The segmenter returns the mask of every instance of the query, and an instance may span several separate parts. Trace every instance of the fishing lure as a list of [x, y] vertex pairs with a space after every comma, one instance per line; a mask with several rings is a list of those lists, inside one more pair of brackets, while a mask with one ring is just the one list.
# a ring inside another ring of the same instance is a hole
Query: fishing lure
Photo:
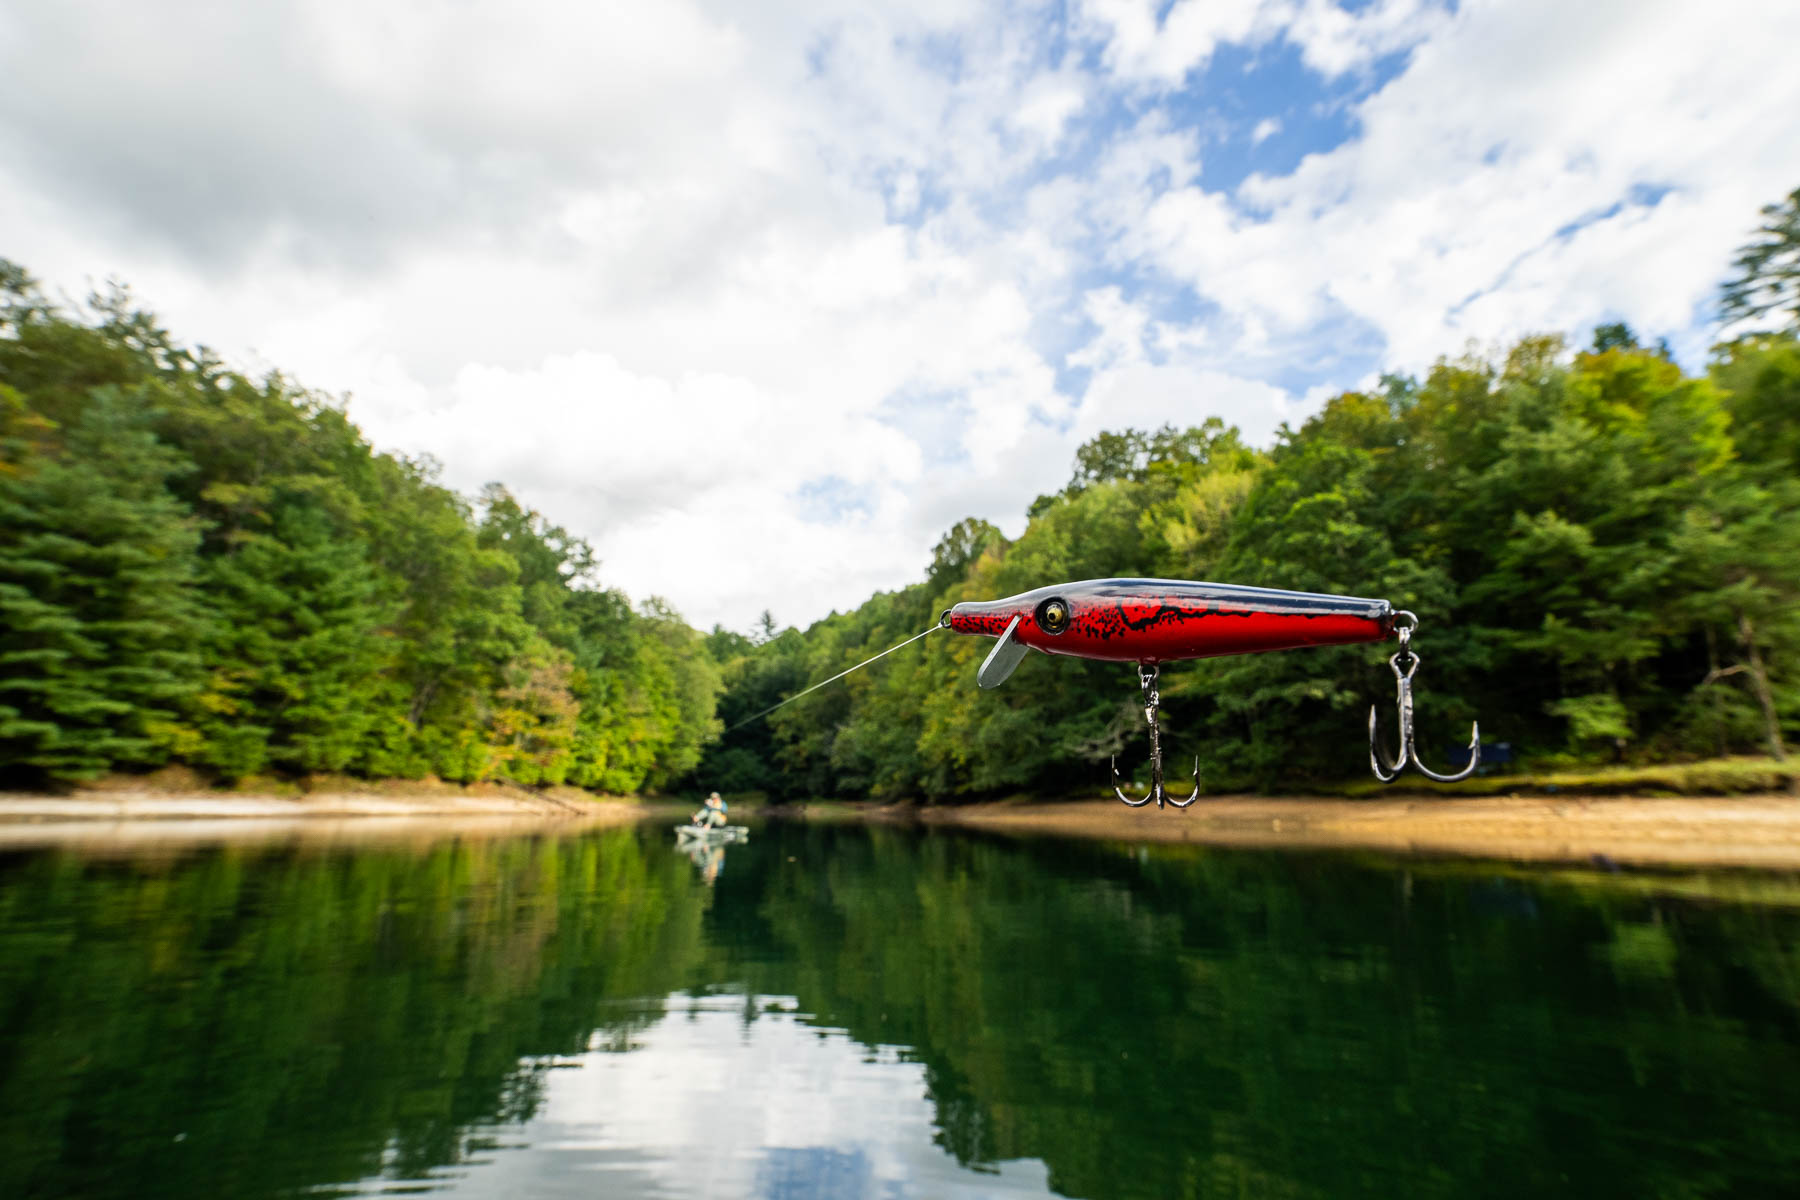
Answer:
[[1429, 778], [1451, 782], [1471, 776], [1479, 762], [1479, 728], [1473, 727], [1469, 763], [1461, 772], [1446, 775], [1431, 771], [1418, 761], [1414, 740], [1411, 680], [1420, 660], [1409, 645], [1418, 618], [1385, 600], [1192, 581], [1152, 579], [1099, 579], [1052, 585], [997, 601], [960, 603], [942, 613], [939, 625], [961, 634], [994, 636], [998, 639], [976, 674], [982, 688], [996, 688], [1010, 676], [1029, 650], [1137, 664], [1150, 740], [1151, 789], [1137, 800], [1124, 793], [1114, 759], [1115, 794], [1126, 804], [1186, 807], [1198, 796], [1198, 758], [1193, 792], [1180, 800], [1165, 790], [1158, 724], [1160, 667], [1163, 662], [1307, 647], [1375, 642], [1397, 635], [1400, 650], [1389, 660], [1397, 681], [1401, 752], [1391, 759], [1379, 744], [1377, 713], [1372, 705], [1369, 723], [1371, 767], [1379, 780], [1391, 782], [1409, 762]]

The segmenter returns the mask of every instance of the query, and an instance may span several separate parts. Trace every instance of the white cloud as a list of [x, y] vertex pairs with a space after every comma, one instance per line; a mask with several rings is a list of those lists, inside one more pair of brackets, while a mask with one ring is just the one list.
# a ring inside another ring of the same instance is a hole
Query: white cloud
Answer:
[[1183, 428], [1216, 416], [1239, 428], [1251, 442], [1266, 444], [1283, 422], [1292, 420], [1298, 409], [1287, 392], [1267, 383], [1210, 370], [1195, 362], [1160, 364], [1141, 362], [1099, 371], [1089, 387], [1077, 427], [1084, 440], [1100, 432], [1124, 428], [1155, 429], [1167, 423]]
[[1290, 4], [1276, 0], [1179, 0], [1159, 19], [1156, 0], [1085, 0], [1081, 7], [1088, 22], [1105, 38], [1105, 62], [1115, 75], [1162, 84], [1178, 83], [1187, 73], [1204, 66], [1222, 42], [1259, 44], [1279, 33], [1281, 19], [1289, 14]]
[[1159, 0], [1084, 0], [1080, 8], [1086, 25], [1105, 45], [1104, 63], [1113, 75], [1145, 85], [1178, 86], [1188, 74], [1204, 69], [1221, 44], [1261, 47], [1282, 38], [1299, 48], [1306, 65], [1330, 78], [1365, 67], [1379, 57], [1409, 48], [1431, 35], [1444, 11], [1431, 0], [1379, 0], [1351, 11], [1330, 0], [1178, 0], [1165, 11]]
[[[1378, 332], [1387, 345], [1386, 365], [1417, 369], [1473, 338], [1490, 345], [1536, 329], [1582, 330], [1598, 321], [1624, 315], [1650, 334], [1667, 333], [1692, 352], [1700, 343], [1689, 329], [1760, 196], [1780, 194], [1787, 167], [1773, 143], [1794, 133], [1800, 96], [1768, 51], [1754, 74], [1768, 86], [1732, 92], [1723, 46], [1709, 47], [1700, 80], [1691, 65], [1646, 79], [1645, 62], [1692, 63], [1679, 49], [1730, 19], [1613, 30], [1605, 54], [1590, 52], [1599, 37], [1568, 32], [1569, 49], [1521, 89], [1508, 87], [1512, 58], [1488, 59], [1493, 44], [1518, 43], [1522, 30], [1551, 28], [1548, 20], [1471, 6], [1460, 23], [1420, 49], [1418, 63], [1358, 108], [1365, 134], [1332, 151], [1311, 156], [1291, 177], [1251, 180], [1235, 194], [1206, 190], [1196, 181], [1120, 205], [1138, 219], [1114, 222], [1111, 249], [1136, 266], [1181, 280], [1219, 308], [1195, 327], [1211, 336], [1218, 366], [1255, 373], [1277, 353], [1291, 363], [1311, 356], [1327, 325], [1349, 321]], [[1061, 205], [1068, 212], [1107, 211], [1121, 188], [1062, 185]], [[1194, 340], [1192, 329], [1158, 333], [1180, 344]], [[1652, 206], [1646, 202], [1665, 186], [1675, 189]]]
[[[1180, 277], [1230, 311], [1293, 339], [1339, 311], [1381, 330], [1393, 364], [1415, 369], [1472, 338], [1491, 343], [1541, 329], [1573, 330], [1619, 315], [1650, 331], [1683, 331], [1711, 290], [1758, 204], [1792, 186], [1790, 148], [1800, 127], [1800, 76], [1786, 68], [1784, 48], [1800, 36], [1800, 10], [1743, 5], [1736, 12], [1672, 3], [1633, 5], [1629, 20], [1599, 6], [1468, 3], [1415, 53], [1411, 67], [1358, 107], [1362, 136], [1304, 161], [1289, 177], [1251, 179], [1231, 198], [1194, 187], [1162, 194], [1129, 249], [1135, 260]], [[1647, 189], [1673, 191], [1649, 207]]]
[[1283, 34], [1301, 48], [1305, 63], [1329, 78], [1364, 68], [1379, 57], [1409, 49], [1439, 32], [1447, 15], [1443, 7], [1428, 0], [1378, 0], [1352, 13], [1330, 0], [1309, 0], [1293, 6]]
[[1086, 101], [1085, 92], [1080, 80], [1071, 73], [1058, 76], [1043, 75], [1029, 83], [1021, 92], [1012, 120], [1015, 126], [1033, 137], [1046, 149], [1055, 149], [1060, 145], [1067, 125], [1082, 109]]

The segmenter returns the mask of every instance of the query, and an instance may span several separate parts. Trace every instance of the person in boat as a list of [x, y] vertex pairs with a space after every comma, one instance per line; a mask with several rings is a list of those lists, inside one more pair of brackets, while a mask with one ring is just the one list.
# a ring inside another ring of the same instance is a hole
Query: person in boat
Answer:
[[723, 828], [727, 822], [727, 804], [716, 790], [707, 797], [701, 810], [694, 815], [693, 823], [705, 828]]

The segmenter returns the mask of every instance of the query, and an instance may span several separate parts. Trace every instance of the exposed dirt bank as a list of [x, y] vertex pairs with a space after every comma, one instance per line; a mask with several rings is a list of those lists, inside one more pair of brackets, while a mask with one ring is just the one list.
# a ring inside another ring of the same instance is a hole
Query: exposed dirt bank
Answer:
[[[1041, 803], [1019, 802], [934, 808], [833, 805], [788, 809], [793, 815], [832, 820], [908, 820], [1016, 834], [1267, 847], [1357, 847], [1404, 853], [1609, 864], [1723, 866], [1800, 870], [1800, 797], [1776, 794], [1709, 798], [1556, 797], [1406, 798], [1359, 800], [1233, 796], [1204, 798], [1186, 810], [1131, 809], [1111, 800]], [[450, 789], [416, 796], [325, 790], [297, 797], [111, 789], [59, 797], [0, 794], [0, 849], [75, 843], [121, 848], [234, 838], [293, 838], [319, 842], [519, 833], [685, 816], [689, 805], [592, 798], [568, 788], [547, 795], [516, 790], [477, 792]]]
[[1800, 799], [1788, 794], [1715, 798], [1603, 798], [1521, 797], [1355, 801], [1232, 796], [1202, 799], [1186, 810], [1131, 809], [1113, 800], [1048, 804], [1014, 803], [882, 812], [922, 821], [1012, 833], [1279, 847], [1361, 847], [1397, 852], [1530, 860], [1800, 869]]
[[687, 806], [592, 798], [568, 788], [546, 794], [507, 790], [481, 792], [452, 789], [416, 794], [328, 791], [296, 796], [191, 793], [110, 788], [64, 796], [0, 794], [0, 849], [72, 843], [121, 847], [163, 845], [222, 839], [291, 838], [327, 842], [386, 837], [403, 838], [524, 833], [551, 826], [619, 824], [687, 810]]

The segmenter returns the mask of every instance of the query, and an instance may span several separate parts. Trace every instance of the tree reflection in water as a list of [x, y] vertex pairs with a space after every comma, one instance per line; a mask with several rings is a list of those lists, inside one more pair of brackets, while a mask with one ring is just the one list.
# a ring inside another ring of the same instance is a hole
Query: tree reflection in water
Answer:
[[[746, 1046], [788, 1027], [844, 1032], [882, 1070], [923, 1082], [937, 1146], [967, 1168], [1041, 1159], [1053, 1191], [1083, 1197], [1775, 1194], [1799, 1171], [1800, 884], [1770, 876], [1696, 880], [1502, 870], [1333, 856], [1009, 842], [881, 828], [774, 825], [741, 847], [711, 887], [655, 825], [576, 835], [328, 851], [234, 846], [146, 861], [35, 853], [0, 862], [0, 1195], [270, 1195], [375, 1178], [448, 1181], [444, 1169], [491, 1159], [498, 1128], [546, 1118], [553, 1069], [660, 1052], [652, 1032], [693, 1005], [730, 1007]], [[808, 1162], [852, 1172], [861, 1144], [848, 1135], [799, 1155], [771, 1145], [744, 1187], [783, 1192]], [[884, 1119], [847, 1104], [835, 1128]]]

